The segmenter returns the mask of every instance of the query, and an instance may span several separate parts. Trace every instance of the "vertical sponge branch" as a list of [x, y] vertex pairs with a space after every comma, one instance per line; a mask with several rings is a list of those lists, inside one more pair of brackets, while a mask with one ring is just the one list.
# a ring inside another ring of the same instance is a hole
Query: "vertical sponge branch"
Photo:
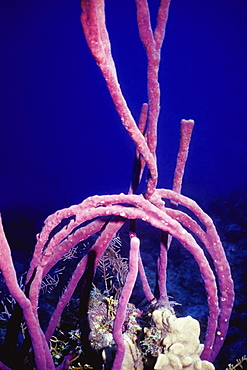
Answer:
[[129, 266], [129, 270], [124, 287], [123, 288], [122, 293], [119, 300], [118, 305], [115, 322], [114, 323], [113, 333], [113, 337], [117, 345], [117, 350], [112, 370], [120, 370], [124, 358], [125, 350], [125, 346], [123, 337], [122, 333], [122, 329], [126, 316], [126, 311], [129, 300], [134, 287], [138, 272], [138, 263], [140, 240], [132, 233], [130, 236], [130, 243]]

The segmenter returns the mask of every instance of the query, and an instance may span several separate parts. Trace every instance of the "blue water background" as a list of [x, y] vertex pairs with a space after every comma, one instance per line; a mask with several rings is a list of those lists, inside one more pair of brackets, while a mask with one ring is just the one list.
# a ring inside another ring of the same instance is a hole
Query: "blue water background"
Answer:
[[[44, 218], [57, 210], [79, 202], [91, 195], [127, 192], [131, 175], [134, 147], [116, 112], [101, 74], [88, 49], [81, 29], [79, 1], [35, 1], [31, 0], [17, 1], [1, 0], [0, 9], [1, 39], [0, 72], [1, 76], [0, 99], [1, 130], [0, 139], [0, 207], [6, 229], [11, 228], [12, 248], [31, 248], [35, 241], [35, 234], [41, 229]], [[161, 101], [161, 110], [158, 128], [158, 149], [159, 187], [171, 187], [179, 140], [179, 125], [182, 118], [196, 120], [182, 192], [202, 204], [245, 188], [247, 181], [247, 99], [247, 4], [245, 0], [172, 0], [160, 67]], [[146, 84], [146, 56], [138, 35], [134, 0], [106, 0], [107, 22], [121, 87], [135, 119], [139, 116], [141, 104], [147, 101]], [[155, 23], [158, 0], [151, 0], [152, 23]]]

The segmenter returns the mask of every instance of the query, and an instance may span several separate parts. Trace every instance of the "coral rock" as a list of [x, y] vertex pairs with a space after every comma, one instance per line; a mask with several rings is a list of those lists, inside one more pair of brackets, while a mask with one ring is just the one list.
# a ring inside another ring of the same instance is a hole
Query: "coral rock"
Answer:
[[[177, 318], [169, 309], [164, 308], [153, 311], [152, 318], [153, 322], [156, 327], [161, 333], [160, 352], [154, 367], [155, 370], [180, 370], [184, 369], [189, 370], [214, 370], [214, 365], [206, 361], [201, 361], [200, 357], [199, 357], [203, 349], [203, 345], [199, 342], [200, 328], [198, 321], [189, 316], [181, 318]], [[149, 332], [147, 330], [146, 335], [148, 336]]]

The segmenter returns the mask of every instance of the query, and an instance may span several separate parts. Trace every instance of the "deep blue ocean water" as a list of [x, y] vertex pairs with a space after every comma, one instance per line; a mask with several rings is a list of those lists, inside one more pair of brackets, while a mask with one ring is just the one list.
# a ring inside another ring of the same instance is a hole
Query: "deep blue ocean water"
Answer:
[[[81, 29], [79, 1], [63, 0], [38, 1], [29, 0], [17, 1], [1, 0], [0, 5], [0, 82], [0, 159], [0, 209], [8, 238], [13, 249], [27, 252], [34, 246], [36, 233], [40, 231], [45, 218], [57, 210], [80, 202], [90, 195], [127, 192], [131, 176], [134, 146], [124, 129], [116, 112], [101, 74], [88, 49]], [[232, 195], [246, 190], [247, 178], [247, 43], [247, 2], [243, 0], [172, 0], [170, 10], [160, 69], [161, 101], [161, 110], [158, 128], [158, 143], [157, 154], [159, 173], [159, 187], [171, 188], [179, 140], [179, 125], [182, 118], [195, 120], [195, 124], [182, 192], [207, 208], [209, 203], [218, 199], [231, 199]], [[107, 23], [120, 82], [126, 100], [135, 118], [139, 116], [141, 104], [147, 101], [146, 86], [146, 56], [138, 35], [134, 0], [106, 0]], [[151, 0], [152, 23], [155, 23], [158, 0]]]
[[[17, 215], [25, 218], [27, 224], [37, 222], [39, 229], [45, 217], [60, 208], [80, 202], [89, 195], [127, 192], [130, 180], [134, 148], [117, 115], [99, 70], [89, 52], [81, 30], [79, 1], [14, 1], [2, 0], [0, 5], [1, 45], [0, 74], [1, 78], [0, 193], [0, 207], [4, 219]], [[172, 0], [160, 67], [161, 109], [158, 131], [158, 145], [159, 187], [171, 187], [179, 139], [179, 123], [182, 118], [192, 118], [196, 122], [184, 180], [183, 193], [200, 202], [246, 188], [247, 180], [247, 130], [246, 126], [247, 110], [247, 50], [246, 46], [247, 28], [247, 5], [246, 1], [218, 0], [214, 1]], [[107, 22], [120, 81], [127, 102], [135, 118], [139, 116], [141, 104], [146, 101], [146, 59], [144, 50], [139, 38], [136, 24], [134, 0], [106, 1]], [[152, 18], [154, 24], [158, 0], [152, 0]]]

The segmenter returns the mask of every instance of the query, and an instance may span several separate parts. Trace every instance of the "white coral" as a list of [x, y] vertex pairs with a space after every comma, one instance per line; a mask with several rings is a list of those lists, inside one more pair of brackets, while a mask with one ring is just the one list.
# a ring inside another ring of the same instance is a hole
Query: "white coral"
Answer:
[[[198, 321], [189, 316], [181, 318], [177, 318], [171, 311], [165, 308], [163, 308], [153, 311], [152, 318], [155, 325], [161, 332], [163, 337], [161, 341], [161, 353], [158, 355], [154, 370], [180, 370], [184, 369], [189, 370], [214, 370], [214, 366], [210, 362], [201, 360], [200, 355], [203, 349], [203, 345], [199, 342], [200, 328]], [[148, 335], [147, 331], [146, 335]]]
[[127, 334], [123, 334], [125, 346], [125, 353], [123, 362], [121, 368], [121, 370], [143, 370], [143, 364], [141, 354], [137, 346], [136, 345], [130, 338]]

